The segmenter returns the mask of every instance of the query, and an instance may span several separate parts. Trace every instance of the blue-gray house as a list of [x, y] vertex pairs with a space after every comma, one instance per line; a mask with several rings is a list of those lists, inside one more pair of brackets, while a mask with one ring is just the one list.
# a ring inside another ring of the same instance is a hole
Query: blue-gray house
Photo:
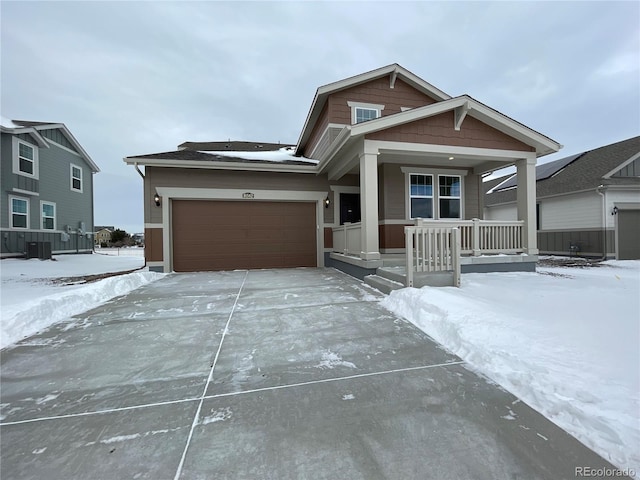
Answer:
[[0, 182], [1, 189], [0, 206], [0, 257], [32, 256], [67, 253], [87, 253], [93, 250], [93, 174], [99, 172], [99, 168], [63, 123], [57, 123], [9, 120], [2, 117], [0, 124], [0, 157], [1, 161]]

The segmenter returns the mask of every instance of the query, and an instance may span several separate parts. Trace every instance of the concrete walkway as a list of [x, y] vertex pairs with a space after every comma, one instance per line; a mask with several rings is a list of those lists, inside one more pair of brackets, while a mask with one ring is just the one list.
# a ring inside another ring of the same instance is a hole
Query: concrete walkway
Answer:
[[378, 306], [379, 294], [350, 277], [331, 269], [296, 269], [174, 274], [60, 324], [1, 353], [0, 478], [5, 479], [337, 479], [550, 479], [575, 478], [575, 467], [612, 468], [604, 460], [511, 395], [465, 368], [462, 362], [409, 323]]

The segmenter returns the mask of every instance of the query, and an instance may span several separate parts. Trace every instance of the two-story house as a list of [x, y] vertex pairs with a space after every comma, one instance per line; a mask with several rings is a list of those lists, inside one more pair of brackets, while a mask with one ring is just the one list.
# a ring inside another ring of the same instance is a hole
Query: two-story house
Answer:
[[[538, 254], [535, 224], [535, 159], [560, 150], [561, 144], [467, 95], [452, 97], [396, 63], [317, 88], [296, 146], [242, 142], [183, 143], [176, 151], [126, 157], [126, 164], [144, 167], [144, 210], [147, 265], [160, 271], [178, 271], [307, 266], [334, 266], [359, 277], [375, 273], [392, 257], [413, 250], [405, 245], [405, 228], [415, 224], [447, 227], [456, 226], [461, 233], [462, 271], [534, 270]], [[514, 164], [523, 183], [517, 194], [517, 216], [513, 222], [501, 224], [483, 222], [483, 174]]]
[[3, 117], [0, 126], [1, 186], [0, 209], [0, 256], [5, 257], [19, 257], [33, 252], [34, 243], [45, 244], [46, 250], [55, 254], [66, 253], [85, 253], [93, 251], [93, 174], [100, 172], [98, 167], [63, 123], [57, 123], [9, 120]]

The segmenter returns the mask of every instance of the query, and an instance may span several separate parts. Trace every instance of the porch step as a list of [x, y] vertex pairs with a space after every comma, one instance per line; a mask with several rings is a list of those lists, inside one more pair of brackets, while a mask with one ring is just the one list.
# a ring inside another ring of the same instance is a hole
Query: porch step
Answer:
[[364, 277], [364, 283], [386, 294], [392, 293], [391, 291], [400, 289], [404, 288], [404, 284], [387, 279], [377, 275], [369, 275]]
[[406, 281], [406, 266], [384, 266], [376, 269], [376, 275], [395, 282], [405, 285]]
[[405, 254], [382, 254], [381, 258], [383, 262], [383, 266], [385, 267], [406, 266], [406, 258]]

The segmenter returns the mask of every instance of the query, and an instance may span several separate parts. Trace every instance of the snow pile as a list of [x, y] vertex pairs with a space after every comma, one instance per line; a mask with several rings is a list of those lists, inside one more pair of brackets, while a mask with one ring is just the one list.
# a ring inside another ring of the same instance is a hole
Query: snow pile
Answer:
[[[145, 263], [143, 258], [94, 255], [62, 255], [53, 260], [42, 261], [35, 259], [30, 260], [8, 259], [0, 261], [2, 284], [1, 298], [0, 349], [46, 328], [52, 324], [95, 307], [117, 296], [125, 294], [143, 285], [162, 278], [164, 274], [142, 271], [109, 277], [92, 283], [84, 283], [80, 280], [73, 281], [73, 277], [88, 275], [125, 271], [139, 268]], [[70, 279], [62, 281], [52, 279]]]
[[608, 460], [620, 467], [637, 469], [640, 465], [640, 299], [640, 261], [608, 262], [599, 267], [583, 268], [539, 268], [537, 273], [465, 274], [462, 278], [462, 288], [430, 288], [397, 290], [381, 302], [386, 308], [406, 318], [467, 362], [470, 366], [504, 387]]
[[274, 151], [201, 151], [199, 152], [212, 155], [215, 157], [227, 157], [240, 158], [250, 160], [257, 160], [273, 162], [277, 162], [294, 161], [310, 163], [315, 165], [319, 161], [303, 157], [298, 157], [294, 155], [295, 151], [295, 147], [284, 147]]

